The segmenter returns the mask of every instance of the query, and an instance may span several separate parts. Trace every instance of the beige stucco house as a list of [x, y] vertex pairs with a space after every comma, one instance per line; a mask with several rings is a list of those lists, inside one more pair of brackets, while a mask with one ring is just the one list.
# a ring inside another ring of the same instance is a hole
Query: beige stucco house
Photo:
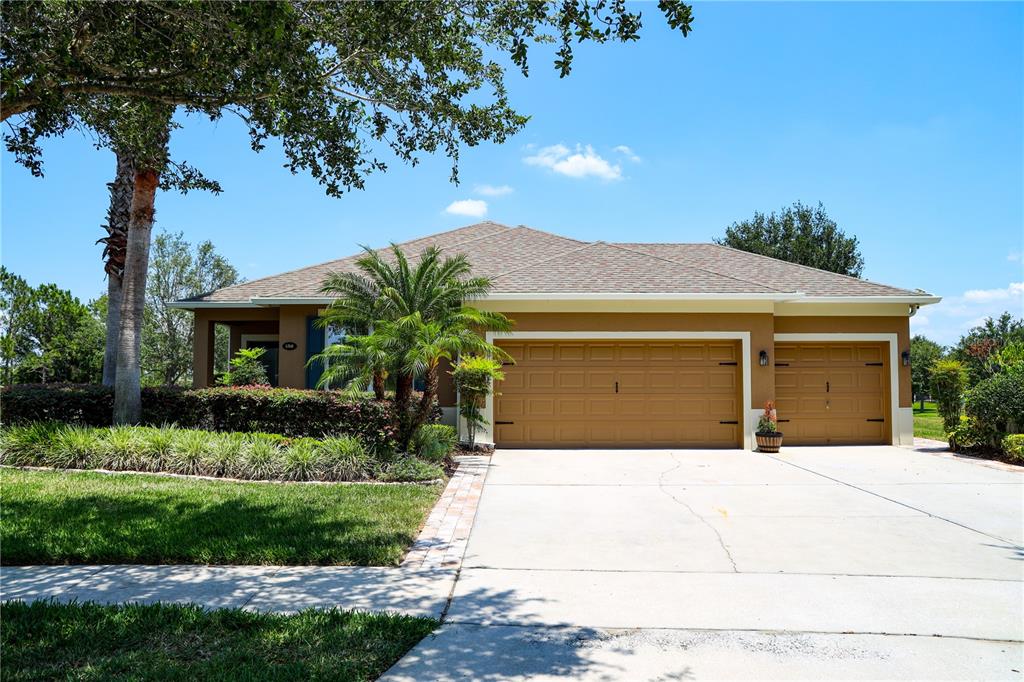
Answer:
[[[484, 222], [400, 244], [411, 255], [431, 245], [468, 256], [475, 273], [493, 279], [493, 292], [477, 306], [504, 312], [515, 321], [515, 331], [490, 336], [516, 359], [486, 406], [489, 427], [480, 439], [505, 447], [751, 447], [757, 418], [766, 400], [775, 400], [787, 444], [911, 443], [913, 436], [908, 322], [920, 306], [938, 302], [935, 296], [826, 272], [712, 244], [583, 242], [527, 227]], [[232, 350], [258, 344], [271, 350], [273, 382], [281, 386], [313, 388], [319, 370], [306, 366], [309, 357], [323, 348], [327, 332], [312, 322], [331, 300], [319, 290], [325, 274], [354, 268], [355, 255], [223, 289], [177, 303], [195, 313], [194, 377], [197, 387], [213, 383], [213, 324], [229, 326]], [[447, 373], [442, 371], [440, 400], [447, 419], [454, 423], [457, 396]]]

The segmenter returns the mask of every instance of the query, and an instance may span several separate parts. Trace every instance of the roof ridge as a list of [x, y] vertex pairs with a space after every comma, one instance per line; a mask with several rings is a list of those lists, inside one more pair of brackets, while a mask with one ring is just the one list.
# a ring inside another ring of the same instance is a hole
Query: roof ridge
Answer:
[[782, 293], [795, 293], [791, 291], [785, 291], [766, 284], [729, 275], [672, 259], [666, 258], [662, 256], [654, 254], [647, 254], [643, 252], [628, 248], [620, 243], [614, 243], [609, 245], [633, 253], [650, 257], [684, 267], [708, 273], [747, 284], [751, 284], [766, 289]]
[[494, 280], [515, 272], [533, 267], [540, 264], [557, 258], [562, 256], [589, 248], [596, 245], [604, 242], [582, 242], [580, 246], [557, 253], [548, 257], [533, 261], [525, 265], [502, 272], [489, 278], [489, 279]]
[[543, 234], [549, 235], [576, 242], [581, 244], [588, 243], [593, 243], [571, 237], [568, 237], [558, 233], [533, 227], [525, 224], [517, 224], [514, 229], [524, 229]]
[[747, 251], [715, 242], [711, 242], [710, 245], [720, 248], [770, 260], [781, 263], [817, 272], [836, 276], [862, 283], [866, 283], [894, 290], [915, 293], [921, 292], [921, 290], [914, 291], [900, 287], [896, 287], [875, 281], [822, 269], [762, 254]]

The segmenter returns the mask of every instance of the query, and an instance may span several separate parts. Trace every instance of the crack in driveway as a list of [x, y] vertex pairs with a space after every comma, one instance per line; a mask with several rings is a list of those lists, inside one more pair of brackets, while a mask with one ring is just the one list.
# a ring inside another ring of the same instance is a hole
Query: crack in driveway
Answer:
[[676, 457], [675, 452], [669, 452], [670, 456], [676, 465], [664, 471], [659, 475], [658, 486], [659, 490], [681, 506], [685, 508], [696, 518], [713, 532], [719, 545], [731, 564], [734, 573], [739, 573], [735, 560], [725, 543], [723, 538], [719, 531], [702, 516], [695, 511], [691, 506], [684, 501], [678, 498], [664, 486], [664, 477], [668, 474], [680, 468], [682, 464]]

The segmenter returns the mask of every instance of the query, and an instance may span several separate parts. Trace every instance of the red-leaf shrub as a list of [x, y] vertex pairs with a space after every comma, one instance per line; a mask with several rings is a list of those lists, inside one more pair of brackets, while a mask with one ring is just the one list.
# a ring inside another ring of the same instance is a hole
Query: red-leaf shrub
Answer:
[[[142, 392], [142, 423], [148, 425], [177, 424], [183, 427], [222, 431], [265, 432], [294, 437], [320, 437], [326, 435], [352, 435], [360, 438], [367, 448], [379, 452], [393, 449], [396, 430], [392, 404], [365, 398], [350, 398], [335, 392], [261, 387], [220, 387], [202, 389], [144, 388]], [[38, 421], [53, 421], [91, 426], [106, 426], [112, 422], [113, 392], [109, 387], [89, 385], [47, 384], [4, 387], [0, 395], [0, 420], [5, 424], [25, 424]]]

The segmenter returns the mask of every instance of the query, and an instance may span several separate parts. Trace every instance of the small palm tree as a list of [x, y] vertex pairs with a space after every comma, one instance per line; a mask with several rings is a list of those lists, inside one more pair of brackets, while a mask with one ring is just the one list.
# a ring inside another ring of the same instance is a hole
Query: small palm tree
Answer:
[[[463, 353], [508, 357], [500, 349], [486, 342], [482, 336], [484, 331], [504, 331], [511, 328], [511, 321], [502, 314], [477, 309], [465, 303], [486, 295], [492, 285], [487, 278], [472, 276], [470, 264], [464, 254], [444, 258], [437, 247], [426, 248], [413, 265], [399, 246], [393, 245], [389, 251], [380, 253], [364, 247], [366, 253], [355, 262], [360, 272], [331, 274], [324, 282], [323, 291], [337, 297], [318, 323], [333, 325], [357, 332], [311, 359], [327, 365], [320, 384], [346, 379], [363, 384], [372, 381], [376, 398], [383, 399], [386, 378], [394, 378], [396, 408], [400, 421], [400, 445], [405, 446], [418, 426], [427, 420], [437, 391], [439, 362]], [[424, 393], [414, 410], [410, 404], [415, 376], [424, 378]]]

